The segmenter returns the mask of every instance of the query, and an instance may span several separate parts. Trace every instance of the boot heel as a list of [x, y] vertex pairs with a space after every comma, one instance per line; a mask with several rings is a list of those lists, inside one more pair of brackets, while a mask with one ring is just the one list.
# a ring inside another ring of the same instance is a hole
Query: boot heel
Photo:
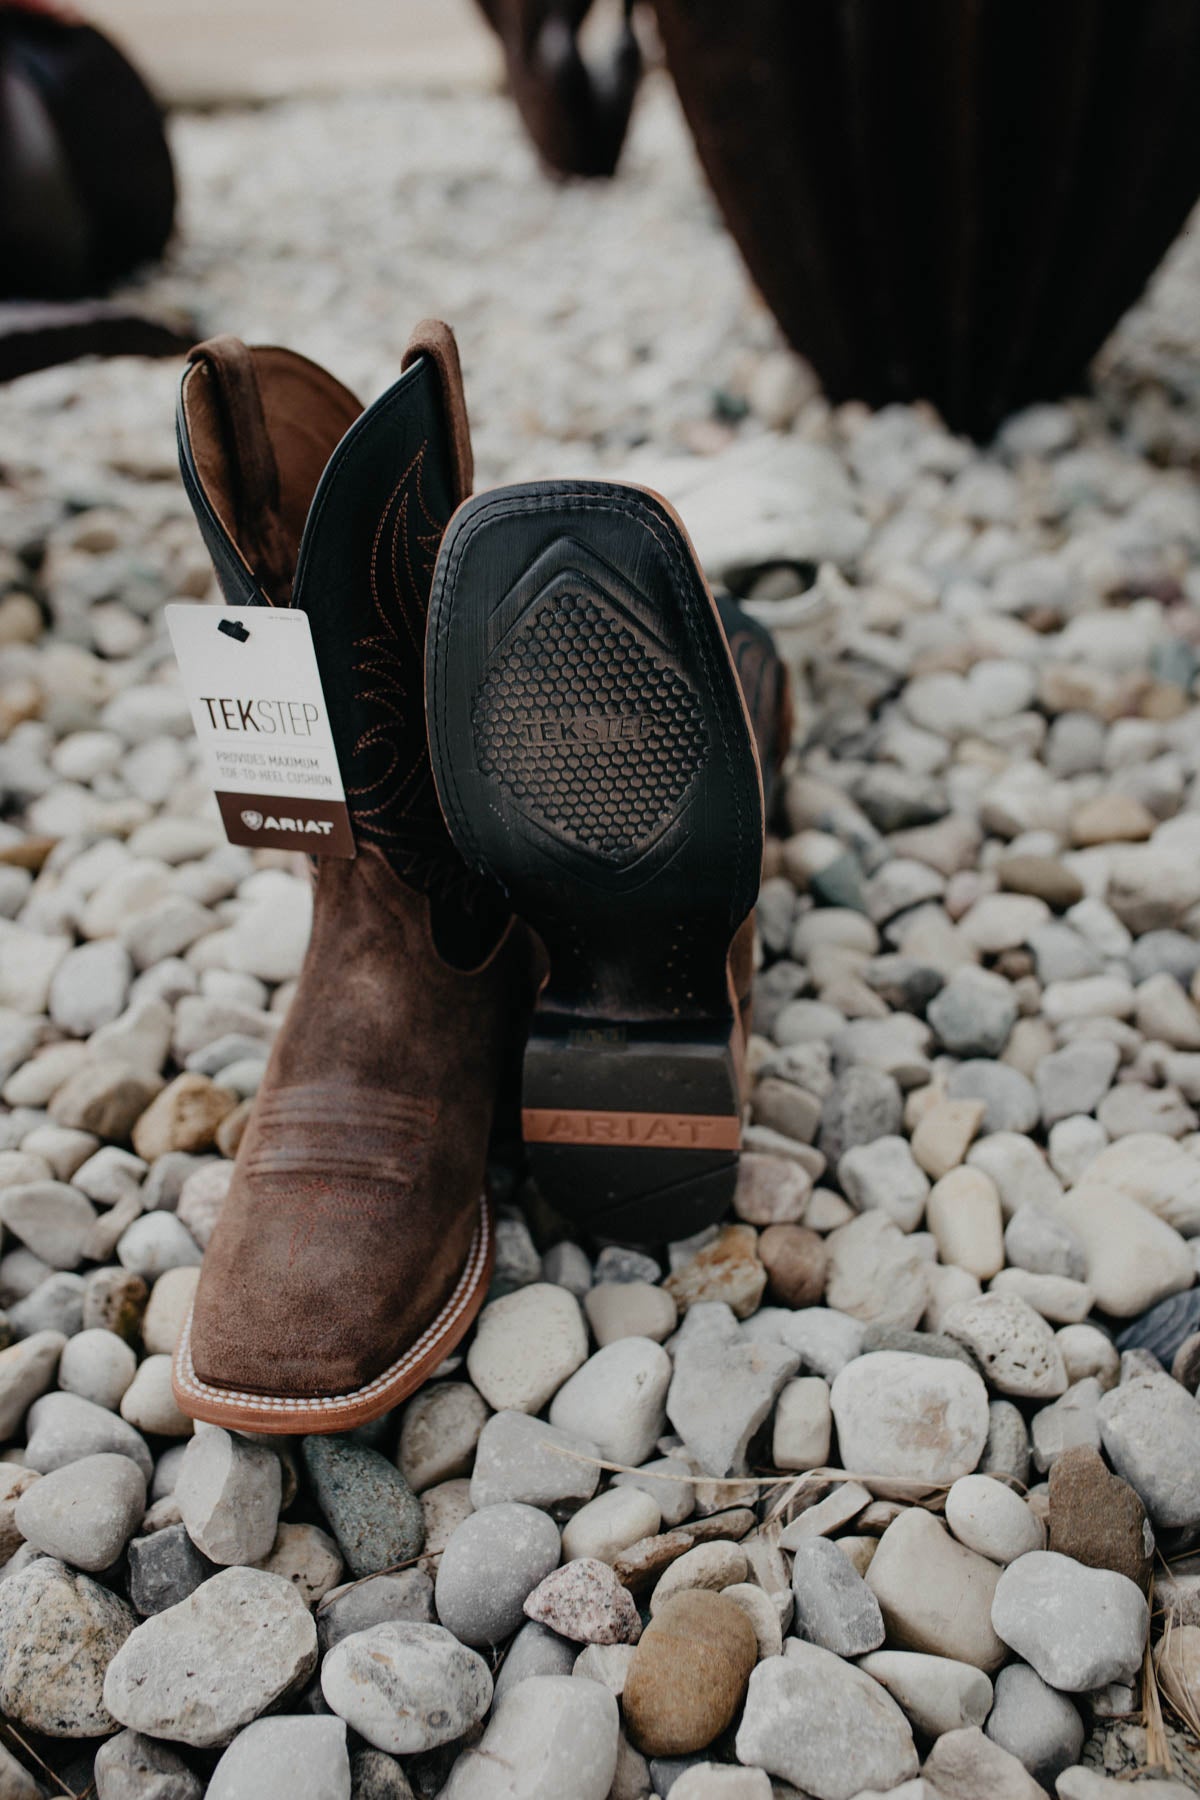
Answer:
[[730, 1035], [716, 1031], [683, 1035], [652, 1026], [622, 1027], [606, 1022], [579, 1021], [548, 1029], [540, 1022], [529, 1042], [524, 1063], [523, 1130], [533, 1175], [548, 1195], [566, 1197], [572, 1218], [596, 1234], [638, 1242], [661, 1242], [688, 1235], [717, 1220], [728, 1207], [734, 1190], [741, 1135], [736, 1055]]

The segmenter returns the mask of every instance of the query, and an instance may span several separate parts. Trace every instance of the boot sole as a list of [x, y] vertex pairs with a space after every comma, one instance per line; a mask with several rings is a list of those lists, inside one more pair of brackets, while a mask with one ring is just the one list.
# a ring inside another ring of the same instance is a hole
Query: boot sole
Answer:
[[172, 1388], [179, 1409], [195, 1420], [239, 1430], [271, 1434], [343, 1433], [369, 1422], [395, 1407], [428, 1380], [473, 1324], [486, 1296], [494, 1262], [494, 1228], [490, 1200], [480, 1200], [480, 1219], [460, 1278], [448, 1301], [428, 1327], [402, 1355], [371, 1382], [343, 1394], [327, 1396], [296, 1396], [237, 1390], [203, 1381], [195, 1371], [191, 1351], [191, 1313], [190, 1309], [173, 1361]]
[[463, 503], [450, 522], [440, 553], [430, 605], [426, 677], [431, 756], [443, 813], [464, 860], [497, 882], [544, 943], [551, 964], [523, 1062], [523, 1124], [533, 1175], [555, 1207], [595, 1234], [653, 1243], [685, 1236], [720, 1217], [732, 1199], [740, 1141], [740, 1025], [726, 970], [730, 942], [757, 898], [763, 841], [762, 787], [749, 719], [717, 611], [680, 522], [658, 495], [614, 484], [550, 482], [498, 490]]

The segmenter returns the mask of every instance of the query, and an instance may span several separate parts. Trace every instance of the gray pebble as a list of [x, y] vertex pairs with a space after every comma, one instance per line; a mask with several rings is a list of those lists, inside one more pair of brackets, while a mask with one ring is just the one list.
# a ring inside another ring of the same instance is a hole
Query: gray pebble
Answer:
[[133, 1538], [127, 1546], [130, 1598], [135, 1611], [143, 1617], [158, 1613], [184, 1600], [203, 1582], [216, 1573], [218, 1567], [197, 1549], [182, 1523], [168, 1525], [146, 1536]]
[[0, 1221], [16, 1237], [53, 1269], [73, 1270], [82, 1259], [97, 1216], [94, 1207], [78, 1189], [64, 1182], [41, 1181], [6, 1188], [0, 1195]]
[[16, 1435], [28, 1409], [54, 1382], [61, 1355], [68, 1341], [61, 1332], [47, 1331], [36, 1333], [0, 1352], [0, 1441], [6, 1441]]
[[1004, 1064], [970, 1059], [951, 1072], [947, 1085], [948, 1096], [952, 1099], [979, 1099], [985, 1103], [985, 1114], [980, 1129], [982, 1135], [1000, 1131], [1030, 1134], [1038, 1124], [1040, 1105], [1034, 1085], [1016, 1069]]
[[1040, 1785], [1052, 1792], [1058, 1774], [1078, 1762], [1085, 1736], [1083, 1720], [1071, 1700], [1049, 1686], [1029, 1665], [1017, 1662], [1004, 1667], [994, 1679], [994, 1704], [985, 1726], [987, 1736], [1018, 1759]]
[[201, 1800], [203, 1785], [175, 1751], [154, 1739], [124, 1729], [99, 1748], [95, 1761], [96, 1800]]
[[270, 1448], [213, 1426], [195, 1435], [186, 1446], [175, 1483], [174, 1495], [182, 1521], [196, 1547], [213, 1562], [224, 1565], [256, 1563], [268, 1555], [274, 1543], [282, 1496], [280, 1460]]
[[1087, 1264], [1083, 1245], [1069, 1225], [1041, 1206], [1026, 1203], [1018, 1208], [1007, 1225], [1004, 1240], [1007, 1264], [1035, 1273], [1059, 1276], [1080, 1281], [1085, 1280]]
[[1023, 1414], [1013, 1402], [1001, 1398], [989, 1401], [989, 1423], [988, 1436], [977, 1472], [1002, 1478], [1009, 1477], [1021, 1485], [1027, 1484], [1031, 1462], [1031, 1450], [1029, 1434]]
[[885, 1634], [879, 1602], [843, 1552], [829, 1538], [809, 1536], [796, 1547], [791, 1584], [795, 1601], [793, 1628], [795, 1635], [847, 1659], [863, 1655], [882, 1646]]
[[1049, 1551], [1031, 1551], [1005, 1568], [996, 1586], [991, 1618], [995, 1632], [1053, 1688], [1063, 1692], [1087, 1692], [1113, 1681], [1130, 1681], [1140, 1669], [1149, 1629], [1149, 1611], [1143, 1594], [1129, 1578], [1114, 1571], [1088, 1568], [1066, 1556]]
[[853, 1066], [839, 1076], [824, 1103], [817, 1146], [830, 1165], [835, 1166], [848, 1149], [870, 1143], [880, 1137], [897, 1135], [902, 1128], [903, 1099], [896, 1081], [884, 1071], [867, 1066]]
[[952, 1054], [963, 1057], [998, 1057], [1002, 1052], [1017, 1018], [1018, 1006], [1011, 984], [989, 971], [968, 967], [956, 972], [928, 1007], [927, 1017], [945, 1048]]
[[86, 1287], [85, 1278], [72, 1272], [63, 1271], [50, 1275], [26, 1296], [7, 1308], [7, 1315], [13, 1338], [21, 1340], [41, 1332], [52, 1331], [70, 1337], [79, 1331], [83, 1322]]
[[497, 1705], [510, 1689], [529, 1677], [539, 1675], [571, 1675], [580, 1647], [535, 1621], [527, 1619], [509, 1644], [495, 1681], [495, 1701]]
[[45, 1475], [89, 1455], [111, 1452], [131, 1458], [149, 1483], [153, 1469], [150, 1453], [140, 1433], [120, 1417], [76, 1395], [60, 1392], [45, 1394], [30, 1409], [27, 1424], [28, 1439], [25, 1455], [26, 1465]]
[[298, 1800], [351, 1800], [351, 1776], [345, 1722], [331, 1715], [313, 1716], [284, 1715], [254, 1720], [239, 1733], [217, 1763], [206, 1792], [208, 1800]]
[[14, 1513], [15, 1524], [25, 1540], [44, 1553], [85, 1571], [96, 1572], [110, 1567], [128, 1543], [145, 1511], [146, 1480], [140, 1469], [125, 1455], [103, 1453], [82, 1458], [41, 1477], [18, 1498]]
[[554, 1510], [560, 1508], [570, 1509], [594, 1496], [600, 1479], [599, 1450], [591, 1441], [521, 1412], [507, 1410], [495, 1414], [486, 1422], [477, 1444], [470, 1488], [472, 1505], [477, 1509], [507, 1502], [518, 1502]]
[[110, 1663], [104, 1681], [104, 1703], [115, 1719], [137, 1731], [202, 1748], [225, 1746], [237, 1731], [305, 1681], [317, 1662], [316, 1628], [307, 1607], [289, 1581], [253, 1568], [223, 1569], [182, 1602], [139, 1623]]
[[559, 1564], [560, 1532], [549, 1515], [525, 1504], [493, 1505], [470, 1515], [452, 1535], [441, 1557], [434, 1594], [439, 1619], [462, 1641], [473, 1646], [495, 1645], [510, 1636], [522, 1622], [525, 1598]]
[[433, 1623], [433, 1581], [423, 1568], [413, 1568], [390, 1574], [379, 1574], [333, 1590], [324, 1597], [317, 1610], [316, 1617], [322, 1655], [327, 1653], [345, 1638], [386, 1622]]
[[390, 1620], [345, 1638], [327, 1655], [321, 1669], [321, 1688], [330, 1707], [370, 1744], [394, 1754], [414, 1754], [460, 1738], [483, 1718], [492, 1701], [493, 1681], [486, 1661], [439, 1625]]

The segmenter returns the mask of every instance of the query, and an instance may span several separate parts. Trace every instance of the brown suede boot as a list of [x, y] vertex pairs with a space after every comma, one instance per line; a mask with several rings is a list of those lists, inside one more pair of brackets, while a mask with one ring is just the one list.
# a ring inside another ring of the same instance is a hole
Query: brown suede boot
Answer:
[[448, 328], [432, 322], [415, 331], [399, 382], [364, 414], [348, 391], [299, 355], [222, 338], [197, 348], [182, 383], [179, 423], [183, 478], [229, 600], [300, 607], [309, 615], [358, 853], [318, 864], [312, 937], [293, 1002], [276, 1041], [175, 1361], [175, 1397], [190, 1416], [247, 1430], [303, 1433], [347, 1430], [393, 1407], [430, 1375], [468, 1329], [486, 1293], [493, 1255], [485, 1160], [495, 1091], [532, 993], [531, 942], [461, 863], [439, 814], [428, 757], [423, 706], [423, 653], [430, 578], [446, 518], [471, 487], [470, 449], [456, 351]]

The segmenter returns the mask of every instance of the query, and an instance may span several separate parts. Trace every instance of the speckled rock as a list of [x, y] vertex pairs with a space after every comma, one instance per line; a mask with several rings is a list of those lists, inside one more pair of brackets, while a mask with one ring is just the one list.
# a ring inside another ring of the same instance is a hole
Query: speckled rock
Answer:
[[347, 1438], [309, 1436], [303, 1440], [303, 1462], [323, 1514], [331, 1527], [351, 1575], [366, 1576], [415, 1558], [424, 1545], [424, 1518], [419, 1501], [409, 1488], [398, 1470], [377, 1452]]
[[438, 1625], [392, 1621], [344, 1638], [327, 1656], [321, 1668], [321, 1688], [328, 1705], [370, 1744], [395, 1754], [413, 1754], [459, 1738], [484, 1716], [492, 1701], [492, 1677], [485, 1660]]
[[100, 1585], [50, 1557], [34, 1561], [0, 1583], [0, 1709], [16, 1724], [55, 1738], [85, 1738], [109, 1735], [119, 1727], [103, 1694], [105, 1671], [126, 1641], [136, 1622], [125, 1602]]
[[990, 1386], [999, 1393], [1024, 1398], [1051, 1399], [1065, 1392], [1067, 1381], [1060, 1351], [1050, 1325], [1017, 1295], [988, 1294], [952, 1307], [942, 1324], [946, 1334], [964, 1345], [974, 1354]]
[[589, 1644], [634, 1644], [641, 1635], [641, 1621], [629, 1590], [619, 1581], [610, 1565], [593, 1558], [578, 1558], [549, 1573], [524, 1600], [524, 1615], [574, 1642]]

